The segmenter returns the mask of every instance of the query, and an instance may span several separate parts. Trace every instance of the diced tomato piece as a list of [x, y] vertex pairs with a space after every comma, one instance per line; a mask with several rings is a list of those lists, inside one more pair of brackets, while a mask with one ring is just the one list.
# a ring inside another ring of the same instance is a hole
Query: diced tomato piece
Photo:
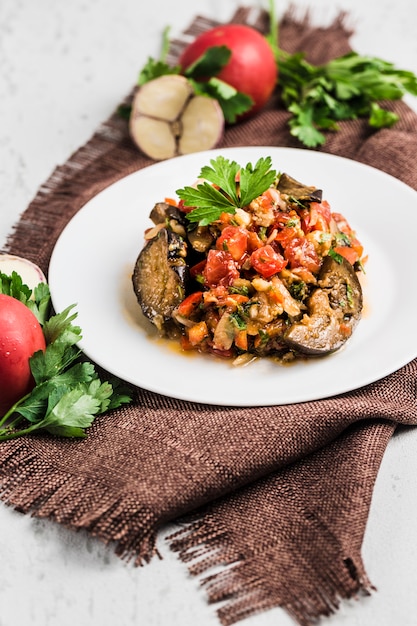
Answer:
[[[330, 225], [331, 217], [331, 208], [329, 203], [325, 200], [324, 200], [320, 203], [313, 203], [318, 214], [325, 222], [328, 226]], [[322, 228], [318, 228], [319, 230], [323, 230]]]
[[226, 286], [232, 284], [234, 280], [239, 277], [239, 273], [232, 255], [228, 251], [211, 249], [208, 253], [207, 258], [207, 262], [203, 272], [206, 285], [211, 288], [220, 285]]
[[243, 304], [247, 302], [248, 302], [249, 298], [248, 296], [242, 294], [230, 293], [232, 294], [228, 294], [227, 299], [229, 301], [232, 303], [239, 304]]
[[321, 264], [320, 258], [317, 253], [312, 242], [303, 237], [297, 237], [292, 240], [284, 250], [284, 257], [289, 262], [291, 269], [300, 266], [304, 267], [315, 274], [319, 271]]
[[303, 215], [302, 226], [303, 230], [306, 234], [314, 230], [319, 230], [325, 232], [329, 232], [331, 219], [332, 215], [329, 203], [325, 200], [320, 203], [316, 202], [310, 203], [309, 210]]
[[349, 337], [352, 333], [352, 327], [347, 324], [343, 322], [340, 325], [340, 331], [344, 336]]
[[265, 278], [267, 278], [281, 271], [286, 266], [287, 262], [282, 256], [282, 255], [275, 251], [271, 245], [267, 244], [261, 248], [259, 248], [252, 253], [251, 258], [251, 262], [252, 266], [259, 274]]
[[257, 204], [261, 209], [268, 210], [272, 208], [276, 207], [280, 200], [280, 196], [278, 191], [272, 187], [266, 190], [263, 194], [256, 199]]
[[363, 246], [359, 240], [355, 237], [351, 237], [350, 240], [350, 244], [353, 249], [358, 253], [359, 259], [363, 254], [364, 250]]
[[195, 278], [203, 273], [204, 268], [206, 264], [206, 259], [203, 259], [203, 260], [196, 264], [190, 268], [190, 274], [191, 278]]
[[195, 350], [195, 346], [193, 346], [186, 335], [182, 335], [180, 338], [180, 345], [182, 350], [187, 351]]
[[251, 252], [255, 250], [264, 246], [263, 242], [259, 236], [255, 231], [248, 231], [248, 250]]
[[247, 231], [241, 227], [231, 226], [226, 226], [222, 231], [216, 242], [216, 248], [219, 250], [224, 250], [230, 253], [234, 260], [237, 261], [241, 258], [246, 251], [248, 240]]
[[194, 292], [185, 298], [179, 305], [177, 309], [178, 314], [184, 317], [190, 317], [192, 314], [198, 307], [202, 301], [203, 296], [203, 292]]
[[184, 200], [181, 199], [178, 203], [178, 209], [184, 213], [188, 213], [195, 209], [197, 207], [192, 207], [185, 205]]
[[336, 254], [338, 254], [343, 257], [350, 263], [354, 266], [355, 262], [359, 260], [359, 256], [357, 251], [353, 248], [348, 246], [337, 246], [333, 249]]
[[275, 240], [281, 244], [283, 248], [286, 248], [293, 239], [298, 236], [298, 231], [296, 227], [285, 227], [276, 235]]

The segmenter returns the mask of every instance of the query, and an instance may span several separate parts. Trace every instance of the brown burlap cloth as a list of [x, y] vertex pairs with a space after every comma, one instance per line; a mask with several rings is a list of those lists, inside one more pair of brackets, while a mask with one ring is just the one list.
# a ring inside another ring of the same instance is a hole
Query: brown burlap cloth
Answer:
[[[361, 546], [376, 475], [388, 441], [398, 426], [417, 424], [416, 390], [417, 368], [416, 360], [385, 379], [345, 395], [303, 404], [262, 408], [233, 408], [198, 405], [159, 396], [136, 388], [134, 403], [97, 419], [86, 440], [76, 441], [39, 436], [0, 444], [1, 499], [22, 511], [51, 519], [75, 529], [82, 528], [114, 547], [119, 554], [140, 564], [156, 553], [155, 532], [166, 522], [181, 519], [179, 530], [169, 542], [196, 575], [202, 575], [210, 602], [223, 601], [218, 615], [222, 624], [230, 624], [256, 612], [282, 605], [300, 624], [310, 624], [335, 610], [340, 600], [371, 589], [361, 558]], [[45, 271], [56, 239], [67, 222], [93, 195], [123, 175], [152, 163], [130, 143], [126, 122], [115, 113], [64, 165], [57, 167], [26, 210], [9, 241], [7, 251], [25, 256], [40, 264]], [[390, 106], [401, 115], [401, 121], [391, 130], [372, 131], [363, 120], [342, 123], [340, 133], [330, 134], [323, 150], [379, 167], [417, 189], [417, 116], [401, 101]], [[311, 27], [307, 18], [301, 23], [286, 15], [280, 30], [280, 45], [289, 51], [304, 50], [316, 64], [349, 50], [349, 35], [345, 15], [325, 29]], [[289, 116], [281, 106], [278, 93], [260, 115], [228, 129], [221, 146], [260, 145], [301, 147], [289, 134], [286, 124]], [[266, 15], [247, 8], [239, 10], [233, 19], [266, 28]], [[188, 32], [194, 34], [214, 23], [197, 16]], [[182, 44], [180, 39], [171, 47], [174, 56]]]

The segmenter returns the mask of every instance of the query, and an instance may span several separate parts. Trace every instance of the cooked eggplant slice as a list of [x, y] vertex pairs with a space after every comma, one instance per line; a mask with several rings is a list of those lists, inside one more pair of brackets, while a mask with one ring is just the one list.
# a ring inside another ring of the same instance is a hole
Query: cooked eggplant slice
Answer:
[[282, 172], [277, 187], [281, 194], [285, 194], [289, 199], [293, 199], [298, 202], [304, 203], [309, 202], [322, 202], [322, 190], [316, 188], [311, 186], [307, 186], [301, 183], [287, 174]]
[[308, 312], [301, 321], [293, 324], [285, 334], [285, 340], [289, 347], [297, 352], [313, 356], [325, 355], [338, 350], [349, 338], [360, 319], [363, 305], [362, 291], [360, 283], [354, 269], [350, 263], [344, 259], [337, 261], [328, 255], [324, 260], [320, 273], [317, 287], [307, 301]]
[[149, 216], [155, 225], [162, 223], [165, 223], [170, 220], [175, 220], [183, 226], [187, 224], [187, 221], [184, 213], [181, 212], [177, 207], [166, 202], [157, 202], [151, 211]]
[[214, 244], [215, 238], [211, 232], [210, 228], [207, 226], [198, 226], [195, 228], [189, 229], [187, 236], [189, 242], [194, 250], [199, 253], [203, 253], [207, 252], [210, 247]]
[[171, 317], [172, 312], [184, 298], [188, 280], [189, 273], [186, 261], [187, 246], [182, 237], [166, 228], [162, 228], [155, 237], [148, 242], [138, 256], [134, 269], [132, 277], [133, 288], [143, 313], [157, 328], [161, 333], [165, 333], [169, 328], [172, 322]]

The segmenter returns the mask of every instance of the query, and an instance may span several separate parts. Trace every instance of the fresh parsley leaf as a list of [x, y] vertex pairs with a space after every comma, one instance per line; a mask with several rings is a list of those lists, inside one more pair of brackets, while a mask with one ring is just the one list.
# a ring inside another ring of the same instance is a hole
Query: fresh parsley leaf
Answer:
[[211, 77], [208, 81], [200, 83], [193, 81], [193, 86], [196, 93], [203, 94], [213, 98], [217, 100], [221, 107], [226, 123], [235, 123], [238, 117], [250, 109], [254, 102], [251, 97], [238, 91], [234, 87], [215, 77]]
[[169, 66], [165, 61], [156, 60], [150, 57], [149, 56], [147, 63], [142, 69], [139, 74], [138, 81], [138, 86], [141, 86], [150, 81], [165, 75], [174, 74], [179, 74], [180, 70], [179, 66], [173, 67]]
[[41, 282], [35, 287], [33, 291], [24, 283], [21, 277], [15, 270], [9, 275], [0, 272], [0, 293], [13, 297], [20, 301], [30, 309], [42, 326], [48, 317], [50, 312], [51, 303], [51, 299], [49, 287], [46, 283]]
[[184, 200], [188, 206], [197, 207], [187, 214], [187, 219], [192, 223], [198, 222], [200, 226], [205, 226], [215, 221], [220, 217], [221, 213], [227, 213], [234, 214], [236, 207], [223, 193], [208, 183], [204, 182], [197, 185], [197, 187], [186, 187], [177, 191], [178, 196]]
[[342, 264], [343, 260], [343, 257], [332, 248], [331, 248], [328, 253], [329, 256], [335, 260], [338, 264]]
[[195, 80], [207, 79], [217, 75], [230, 59], [231, 55], [231, 49], [223, 45], [221, 46], [213, 46], [207, 49], [194, 63], [184, 70], [184, 75]]
[[396, 113], [386, 110], [382, 108], [376, 103], [372, 103], [371, 106], [369, 119], [369, 123], [372, 127], [377, 128], [388, 128], [394, 125], [398, 121], [399, 117]]
[[239, 199], [236, 181], [241, 167], [237, 162], [228, 160], [222, 156], [218, 156], [217, 158], [210, 161], [211, 166], [205, 166], [201, 169], [200, 178], [205, 179], [211, 183], [218, 186], [227, 196], [235, 207], [239, 205]]
[[44, 333], [47, 345], [59, 340], [69, 345], [73, 345], [79, 341], [82, 337], [80, 328], [72, 325], [72, 322], [77, 316], [76, 312], [69, 316], [70, 311], [76, 306], [72, 304], [60, 313], [53, 316], [44, 324]]
[[259, 196], [275, 182], [277, 175], [276, 171], [272, 169], [272, 162], [271, 157], [267, 157], [263, 157], [258, 160], [254, 167], [249, 162], [245, 168], [240, 169], [240, 180], [239, 184], [240, 196], [240, 201], [239, 206], [242, 207], [247, 206], [251, 201]]
[[0, 293], [13, 297], [17, 299], [25, 304], [30, 298], [32, 294], [32, 290], [28, 286], [24, 284], [20, 275], [15, 271], [13, 271], [10, 276], [0, 272]]
[[303, 108], [295, 102], [287, 108], [293, 115], [289, 122], [290, 131], [292, 135], [296, 137], [307, 147], [312, 148], [322, 144], [325, 142], [325, 136], [318, 130], [313, 121], [313, 107], [305, 105]]
[[188, 207], [196, 207], [186, 215], [190, 222], [197, 222], [201, 225], [207, 225], [217, 220], [223, 212], [234, 214], [237, 208], [246, 206], [254, 199], [260, 195], [273, 184], [277, 176], [276, 171], [272, 169], [272, 161], [270, 157], [260, 158], [254, 167], [250, 162], [243, 168], [237, 163], [220, 156], [210, 161], [210, 166], [204, 166], [198, 176], [205, 181], [194, 187], [186, 187], [175, 191]]
[[149, 56], [147, 62], [140, 72], [138, 79], [138, 86], [141, 86], [146, 83], [161, 76], [172, 74], [179, 74], [181, 70], [180, 66], [170, 66], [166, 61], [166, 59], [169, 47], [169, 27], [166, 27], [163, 32], [162, 47], [160, 55], [157, 60]]

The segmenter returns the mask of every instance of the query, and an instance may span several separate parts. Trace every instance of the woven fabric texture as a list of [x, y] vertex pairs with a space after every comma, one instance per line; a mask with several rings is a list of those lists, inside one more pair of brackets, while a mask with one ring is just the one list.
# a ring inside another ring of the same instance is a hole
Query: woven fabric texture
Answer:
[[[308, 625], [336, 610], [341, 599], [372, 590], [361, 559], [361, 546], [376, 476], [387, 445], [396, 428], [416, 425], [417, 362], [412, 362], [385, 379], [342, 396], [302, 404], [256, 408], [202, 406], [157, 395], [137, 387], [133, 403], [97, 419], [85, 440], [75, 441], [36, 435], [0, 444], [0, 498], [21, 511], [51, 519], [75, 529], [82, 528], [112, 546], [122, 556], [139, 564], [155, 555], [157, 530], [167, 521], [182, 520], [179, 530], [168, 541], [194, 574], [202, 577], [210, 602], [222, 601], [218, 619], [225, 625], [274, 606], [283, 606], [299, 624]], [[126, 122], [115, 112], [97, 131], [90, 140], [50, 175], [22, 216], [8, 242], [7, 251], [27, 257], [47, 271], [53, 247], [64, 226], [91, 197], [121, 177], [153, 163], [132, 145]], [[364, 120], [340, 123], [340, 131], [329, 135], [323, 151], [348, 157], [380, 168], [417, 189], [417, 170], [414, 165], [417, 148], [417, 117], [402, 101], [389, 104], [401, 116], [397, 126], [391, 130], [372, 131]], [[345, 15], [326, 28], [311, 27], [308, 17], [300, 21], [287, 14], [280, 27], [281, 46], [289, 51], [304, 50], [310, 60], [318, 64], [348, 51], [350, 33]], [[278, 91], [259, 115], [227, 129], [220, 146], [259, 145], [301, 147], [288, 131], [288, 114], [282, 107]], [[264, 32], [267, 26], [266, 13], [246, 8], [238, 11], [232, 21], [252, 24]], [[186, 32], [194, 35], [215, 23], [196, 16]], [[172, 43], [170, 58], [174, 59], [183, 45], [181, 39]]]

